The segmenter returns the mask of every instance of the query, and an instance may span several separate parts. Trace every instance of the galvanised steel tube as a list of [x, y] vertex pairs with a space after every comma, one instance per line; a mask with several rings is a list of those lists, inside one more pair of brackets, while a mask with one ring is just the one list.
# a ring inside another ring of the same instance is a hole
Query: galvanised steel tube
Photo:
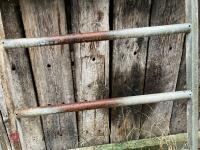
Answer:
[[72, 34], [64, 36], [45, 37], [37, 38], [30, 38], [12, 39], [8, 39], [2, 40], [1, 39], [0, 44], [3, 44], [4, 48], [23, 48], [39, 46], [54, 45], [66, 44], [77, 43], [88, 42], [97, 41], [110, 40], [128, 38], [135, 38], [153, 36], [158, 35], [162, 35], [178, 33], [186, 33], [190, 32], [191, 28], [191, 26], [188, 22], [183, 24], [166, 25], [160, 26], [146, 27], [117, 30], [109, 31], [97, 32], [93, 32], [78, 34]]
[[188, 149], [193, 150], [197, 150], [198, 148], [199, 143], [198, 139], [199, 121], [199, 82], [198, 78], [199, 78], [198, 64], [199, 56], [198, 57], [199, 51], [199, 19], [198, 14], [199, 10], [198, 5], [199, 0], [185, 0], [186, 16], [186, 21], [191, 23], [191, 28], [192, 26], [191, 32], [186, 37], [186, 73], [187, 89], [192, 91], [193, 95], [192, 93], [191, 99], [192, 100], [188, 101], [187, 108], [187, 121], [188, 145]]
[[68, 112], [73, 112], [85, 110], [95, 109], [104, 108], [115, 107], [124, 106], [135, 105], [151, 103], [155, 103], [159, 102], [175, 100], [191, 98], [192, 93], [190, 92], [192, 91], [179, 91], [177, 92], [170, 92], [166, 93], [150, 94], [146, 95], [134, 96], [118, 98], [105, 99], [101, 100], [86, 102], [81, 102], [69, 104], [56, 105], [52, 106], [44, 106], [26, 109], [15, 111], [16, 115], [17, 118], [26, 117], [31, 117], [35, 116], [52, 114]]

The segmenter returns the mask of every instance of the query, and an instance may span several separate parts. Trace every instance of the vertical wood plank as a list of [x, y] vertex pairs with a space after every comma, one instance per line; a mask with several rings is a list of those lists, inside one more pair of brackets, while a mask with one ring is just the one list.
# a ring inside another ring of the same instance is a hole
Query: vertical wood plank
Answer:
[[[13, 81], [12, 83], [14, 88], [13, 92], [14, 100], [13, 98], [14, 104], [16, 109], [28, 108], [29, 107], [37, 106], [35, 93], [34, 91], [33, 82], [31, 74], [31, 70], [28, 55], [27, 50], [23, 49], [13, 49], [11, 50], [7, 50], [9, 59], [9, 61], [11, 68], [12, 79]], [[1, 4], [2, 16], [4, 27], [5, 34], [6, 38], [20, 38], [24, 36], [23, 33], [23, 26], [21, 22], [19, 7], [18, 1], [12, 0], [6, 1], [8, 0], [3, 0]], [[46, 149], [43, 137], [43, 133], [41, 125], [40, 119], [41, 118], [37, 117], [36, 118], [26, 119], [21, 119], [21, 123], [22, 131], [21, 135], [22, 139], [21, 138], [22, 147], [23, 149], [32, 150], [36, 150], [40, 149], [41, 150]]]
[[[186, 132], [187, 130], [187, 116], [186, 118], [187, 112], [186, 114], [187, 106], [187, 102], [174, 102], [173, 108], [173, 112], [172, 114], [170, 130], [171, 134], [179, 133], [182, 132]], [[182, 57], [182, 60], [179, 72], [179, 75], [177, 83], [177, 90], [181, 90], [186, 89], [186, 59], [185, 54], [186, 56], [185, 52]], [[199, 76], [200, 74], [200, 68], [199, 70]], [[200, 4], [199, 2], [199, 4], [198, 3], [200, 9]], [[199, 50], [199, 54], [200, 56], [200, 52]], [[200, 67], [200, 63], [199, 61], [199, 65]], [[200, 10], [199, 9], [199, 14], [200, 12]], [[200, 95], [200, 90], [199, 93]], [[199, 21], [200, 23], [200, 20]], [[200, 84], [200, 81], [199, 82]], [[200, 127], [200, 124], [199, 125]]]
[[[57, 46], [51, 46], [32, 48], [29, 49], [32, 67], [38, 95], [39, 103], [41, 106], [46, 105], [70, 103], [74, 103], [74, 97], [72, 76], [70, 54], [68, 45], [59, 45]], [[67, 25], [65, 11], [65, 5], [63, 0], [24, 0], [20, 0], [21, 11], [25, 29], [26, 37], [31, 37], [52, 36], [61, 35], [67, 34]], [[77, 146], [77, 135], [76, 118], [75, 113], [67, 113], [63, 114], [60, 114], [45, 116], [42, 117], [42, 119], [47, 149], [62, 149], [73, 148]]]
[[[174, 101], [173, 106], [173, 108], [170, 123], [170, 133], [173, 134], [187, 132], [187, 112], [186, 114], [187, 106], [187, 100], [183, 101]], [[183, 53], [181, 62], [179, 72], [176, 88], [177, 91], [184, 90], [186, 90], [186, 62], [185, 55], [186, 57], [185, 50], [184, 49], [184, 53]]]
[[[77, 97], [77, 101], [88, 101], [105, 98], [109, 96], [109, 44], [108, 40], [103, 42], [96, 42], [76, 44], [74, 45], [75, 61], [76, 83]], [[103, 0], [99, 1], [95, 0], [72, 0], [72, 31], [78, 33], [93, 31], [104, 31], [109, 30], [109, 0]], [[79, 134], [80, 146], [86, 146], [107, 143], [109, 142], [109, 116], [108, 109], [99, 109], [97, 110], [83, 111], [78, 113], [79, 129]]]
[[[181, 60], [182, 52], [183, 48], [184, 34], [180, 34], [176, 35], [172, 35], [161, 37], [154, 37], [150, 38], [148, 56], [147, 66], [147, 70], [145, 84], [145, 93], [155, 93], [175, 90], [176, 86], [178, 73]], [[148, 137], [160, 135], [165, 135], [169, 133], [169, 129], [170, 121], [172, 110], [173, 102], [161, 102], [163, 103], [144, 105], [143, 110], [144, 115], [142, 124], [141, 133], [141, 137]], [[155, 1], [153, 2], [151, 18], [151, 25], [160, 25], [167, 24], [180, 23], [184, 22], [185, 15], [184, 10], [184, 1], [180, 0], [161, 0], [159, 1]]]
[[[11, 72], [11, 68], [9, 62], [8, 54], [4, 48], [2, 44], [0, 44], [0, 79], [3, 90], [4, 100], [6, 107], [8, 115], [9, 135], [9, 140], [10, 138], [12, 148], [16, 150], [20, 150], [21, 149], [21, 145], [19, 137], [14, 135], [18, 135], [17, 126], [15, 120], [16, 122], [16, 119], [14, 113], [15, 107], [13, 101], [14, 95], [13, 90], [13, 88], [14, 90], [12, 81], [13, 83]], [[0, 12], [0, 39], [5, 39], [5, 34], [3, 26], [1, 11]]]
[[[4, 121], [8, 119], [8, 113], [6, 108], [5, 99], [3, 97], [3, 90], [1, 85], [0, 86], [0, 110]], [[1, 83], [1, 79], [0, 82]]]
[[[116, 40], [113, 42], [112, 79], [112, 97], [118, 97], [135, 95], [139, 95], [143, 94], [145, 71], [148, 38], [133, 38], [131, 39]], [[115, 29], [132, 28], [148, 26], [149, 24], [150, 10], [151, 4], [151, 0], [144, 0], [140, 1], [136, 0], [114, 0], [113, 5], [114, 3], [113, 28]], [[112, 109], [111, 118], [111, 142], [117, 142], [126, 141], [132, 139], [137, 139], [139, 136], [140, 128], [141, 106], [134, 106], [119, 108]]]
[[11, 150], [11, 146], [9, 140], [6, 129], [4, 124], [3, 119], [1, 112], [0, 113], [0, 134], [1, 132], [0, 137], [0, 149], [3, 150]]

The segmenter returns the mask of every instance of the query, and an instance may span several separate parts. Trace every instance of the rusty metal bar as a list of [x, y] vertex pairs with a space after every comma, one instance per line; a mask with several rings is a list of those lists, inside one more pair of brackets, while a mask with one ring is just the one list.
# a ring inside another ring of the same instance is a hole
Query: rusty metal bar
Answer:
[[191, 29], [191, 25], [189, 23], [185, 23], [183, 24], [166, 25], [160, 26], [146, 27], [117, 30], [109, 31], [97, 32], [93, 32], [78, 34], [74, 34], [63, 36], [46, 37], [38, 38], [30, 38], [12, 39], [8, 39], [2, 40], [1, 39], [0, 44], [3, 44], [4, 48], [18, 48], [23, 47], [25, 48], [30, 47], [41, 46], [52, 45], [69, 44], [76, 43], [89, 42], [98, 41], [111, 40], [127, 38], [132, 38], [145, 37], [158, 35], [162, 35], [180, 33], [189, 33]]
[[198, 0], [185, 0], [186, 6], [186, 21], [192, 23], [191, 28], [192, 26], [191, 32], [187, 35], [186, 42], [186, 70], [187, 78], [186, 76], [187, 82], [187, 89], [191, 90], [192, 92], [192, 96], [190, 101], [188, 101], [187, 110], [187, 122], [188, 142], [188, 148], [191, 150], [197, 150], [198, 148], [198, 98], [198, 58], [198, 43], [199, 45], [198, 36], [199, 32], [198, 31]]
[[69, 104], [56, 105], [52, 106], [44, 106], [26, 109], [19, 110], [15, 112], [17, 118], [26, 117], [32, 117], [42, 115], [54, 114], [58, 113], [71, 112], [86, 110], [103, 108], [116, 107], [122, 106], [137, 105], [141, 104], [154, 103], [166, 101], [177, 100], [191, 98], [191, 91], [180, 91], [176, 92], [172, 92], [164, 93], [152, 94], [136, 96], [125, 97], [117, 98], [106, 99], [94, 101], [86, 102], [81, 102]]

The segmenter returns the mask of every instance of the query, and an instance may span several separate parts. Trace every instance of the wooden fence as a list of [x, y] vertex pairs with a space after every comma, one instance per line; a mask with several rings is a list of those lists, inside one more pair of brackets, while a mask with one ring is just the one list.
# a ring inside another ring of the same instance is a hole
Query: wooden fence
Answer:
[[[16, 49], [8, 50], [9, 61], [11, 67], [14, 101], [15, 108], [27, 108], [33, 106], [38, 106], [70, 103], [82, 101], [88, 101], [112, 97], [117, 97], [146, 94], [179, 90], [185, 89], [185, 51], [184, 47], [185, 37], [184, 33], [179, 35], [157, 36], [149, 38], [137, 38], [109, 41], [85, 43], [69, 45], [49, 46], [25, 49], [20, 48]], [[65, 35], [69, 33], [82, 33], [92, 31], [105, 31], [109, 30], [181, 23], [185, 22], [184, 0], [68, 0], [3, 0], [0, 2], [1, 14], [6, 38], [38, 37], [49, 36]], [[110, 109], [103, 109], [83, 111], [78, 113], [69, 113], [45, 116], [28, 119], [22, 119], [22, 124], [21, 129], [23, 134], [21, 143], [24, 149], [63, 149], [126, 141], [133, 139], [145, 138], [182, 132], [186, 132], [186, 102], [162, 102], [162, 103]], [[7, 119], [7, 112], [3, 98], [0, 103], [0, 108], [3, 119], [0, 123], [0, 132], [9, 134], [9, 126], [6, 121]], [[7, 142], [10, 140], [5, 138]]]

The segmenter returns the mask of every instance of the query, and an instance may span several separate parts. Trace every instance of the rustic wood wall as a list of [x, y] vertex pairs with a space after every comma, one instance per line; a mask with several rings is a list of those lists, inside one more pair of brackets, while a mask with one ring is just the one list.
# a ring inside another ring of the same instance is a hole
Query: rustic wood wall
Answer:
[[[146, 67], [146, 75], [145, 82], [144, 93], [155, 93], [167, 91], [174, 91], [176, 87], [177, 80], [183, 48], [184, 42], [184, 34], [179, 34], [177, 35], [171, 35], [162, 37], [162, 38], [158, 37], [154, 37], [150, 38], [148, 48], [148, 55]], [[161, 103], [144, 105], [142, 113], [144, 117], [142, 117], [141, 137], [148, 137], [154, 135], [165, 135], [170, 132], [169, 128], [173, 106], [173, 102], [163, 102]], [[184, 0], [161, 0], [159, 1], [153, 1], [151, 15], [150, 24], [151, 26], [178, 23], [184, 22], [184, 17], [185, 19], [184, 12]]]
[[[12, 93], [14, 97], [13, 102], [15, 108], [24, 108], [36, 106], [71, 103], [82, 101], [88, 101], [111, 97], [118, 97], [179, 90], [185, 89], [185, 51], [184, 47], [185, 37], [184, 33], [179, 35], [157, 36], [149, 38], [137, 38], [109, 41], [85, 43], [69, 45], [49, 46], [25, 49], [16, 49], [8, 50], [9, 63], [13, 88]], [[185, 21], [184, 4], [184, 0], [80, 0], [0, 0], [0, 6], [5, 38], [37, 37], [48, 36], [65, 35], [69, 33], [80, 33], [92, 31], [105, 31], [115, 29], [160, 25], [182, 23]], [[28, 119], [21, 119], [21, 145], [23, 149], [39, 150], [62, 149], [125, 141], [129, 140], [177, 133], [186, 131], [186, 102], [161, 102], [163, 103], [108, 109], [102, 109], [45, 116]], [[10, 130], [7, 121], [8, 115], [4, 100], [0, 91], [0, 132], [3, 133], [0, 137], [0, 143], [3, 148], [8, 149], [15, 149], [15, 145], [9, 144], [9, 134]]]

